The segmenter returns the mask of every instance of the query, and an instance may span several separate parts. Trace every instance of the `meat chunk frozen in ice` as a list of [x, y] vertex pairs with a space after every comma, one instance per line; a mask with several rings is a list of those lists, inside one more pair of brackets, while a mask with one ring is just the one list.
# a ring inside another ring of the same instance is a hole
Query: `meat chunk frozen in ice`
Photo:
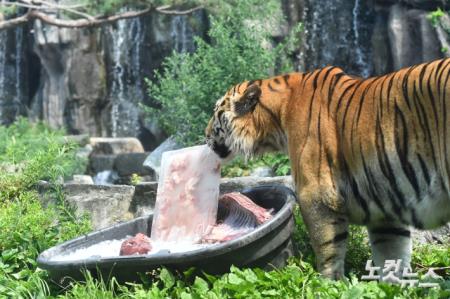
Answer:
[[196, 243], [207, 233], [207, 229], [215, 224], [216, 220], [220, 178], [220, 159], [208, 146], [202, 145], [164, 153], [162, 157], [161, 169], [151, 233], [152, 241]]

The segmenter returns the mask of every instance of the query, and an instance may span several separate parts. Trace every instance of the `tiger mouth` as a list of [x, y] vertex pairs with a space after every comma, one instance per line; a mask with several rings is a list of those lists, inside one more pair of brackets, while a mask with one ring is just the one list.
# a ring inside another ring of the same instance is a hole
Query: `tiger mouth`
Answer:
[[213, 142], [210, 146], [212, 149], [219, 157], [223, 159], [228, 157], [230, 155], [231, 151], [225, 144], [218, 144], [217, 142]]

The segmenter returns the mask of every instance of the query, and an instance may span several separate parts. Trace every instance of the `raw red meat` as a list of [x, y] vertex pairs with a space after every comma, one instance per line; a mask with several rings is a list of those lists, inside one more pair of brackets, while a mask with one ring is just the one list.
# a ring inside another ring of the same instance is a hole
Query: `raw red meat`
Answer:
[[146, 254], [151, 251], [152, 247], [150, 242], [150, 238], [149, 238], [145, 235], [141, 233], [137, 233], [136, 236], [128, 239], [123, 242], [120, 249], [120, 256], [127, 255], [142, 254]]
[[251, 199], [242, 194], [237, 192], [234, 192], [223, 195], [219, 200], [219, 217], [218, 224], [212, 227], [210, 232], [202, 238], [202, 242], [206, 243], [225, 242], [236, 238], [249, 232], [259, 225], [272, 218], [271, 212], [268, 210], [255, 204]]

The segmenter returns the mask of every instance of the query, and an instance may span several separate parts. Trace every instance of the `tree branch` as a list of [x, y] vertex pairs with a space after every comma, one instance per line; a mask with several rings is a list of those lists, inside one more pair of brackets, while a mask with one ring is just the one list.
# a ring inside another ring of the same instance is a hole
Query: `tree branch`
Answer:
[[[29, 11], [23, 15], [18, 17], [6, 20], [0, 20], [0, 30], [9, 29], [19, 26], [34, 20], [38, 19], [47, 24], [59, 27], [70, 28], [74, 28], [95, 27], [114, 22], [123, 19], [128, 19], [146, 15], [153, 11], [163, 14], [174, 15], [186, 15], [201, 9], [202, 7], [200, 6], [185, 10], [170, 10], [171, 6], [149, 7], [145, 9], [136, 11], [130, 11], [104, 17], [94, 17], [75, 10], [71, 8], [58, 5], [53, 5], [46, 1], [26, 1], [22, 1], [22, 3], [14, 2], [14, 4], [22, 7], [31, 6], [38, 6], [29, 9]], [[45, 12], [45, 10], [55, 11], [62, 10], [82, 16], [84, 17], [82, 18], [72, 20], [57, 18]], [[42, 7], [38, 5], [42, 3]], [[9, 4], [10, 2], [5, 2]]]
[[184, 15], [192, 13], [203, 8], [202, 6], [199, 6], [186, 10], [181, 11], [177, 10], [169, 10], [167, 9], [171, 7], [159, 7], [155, 8], [156, 11], [162, 14], [175, 15]]

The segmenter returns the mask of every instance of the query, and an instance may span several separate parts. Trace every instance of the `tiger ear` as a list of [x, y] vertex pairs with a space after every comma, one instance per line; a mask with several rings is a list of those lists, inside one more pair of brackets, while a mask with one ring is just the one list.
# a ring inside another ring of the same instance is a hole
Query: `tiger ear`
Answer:
[[261, 90], [259, 86], [253, 84], [248, 87], [242, 97], [238, 99], [234, 102], [234, 111], [236, 115], [241, 116], [252, 111], [258, 102], [260, 98], [261, 92]]

